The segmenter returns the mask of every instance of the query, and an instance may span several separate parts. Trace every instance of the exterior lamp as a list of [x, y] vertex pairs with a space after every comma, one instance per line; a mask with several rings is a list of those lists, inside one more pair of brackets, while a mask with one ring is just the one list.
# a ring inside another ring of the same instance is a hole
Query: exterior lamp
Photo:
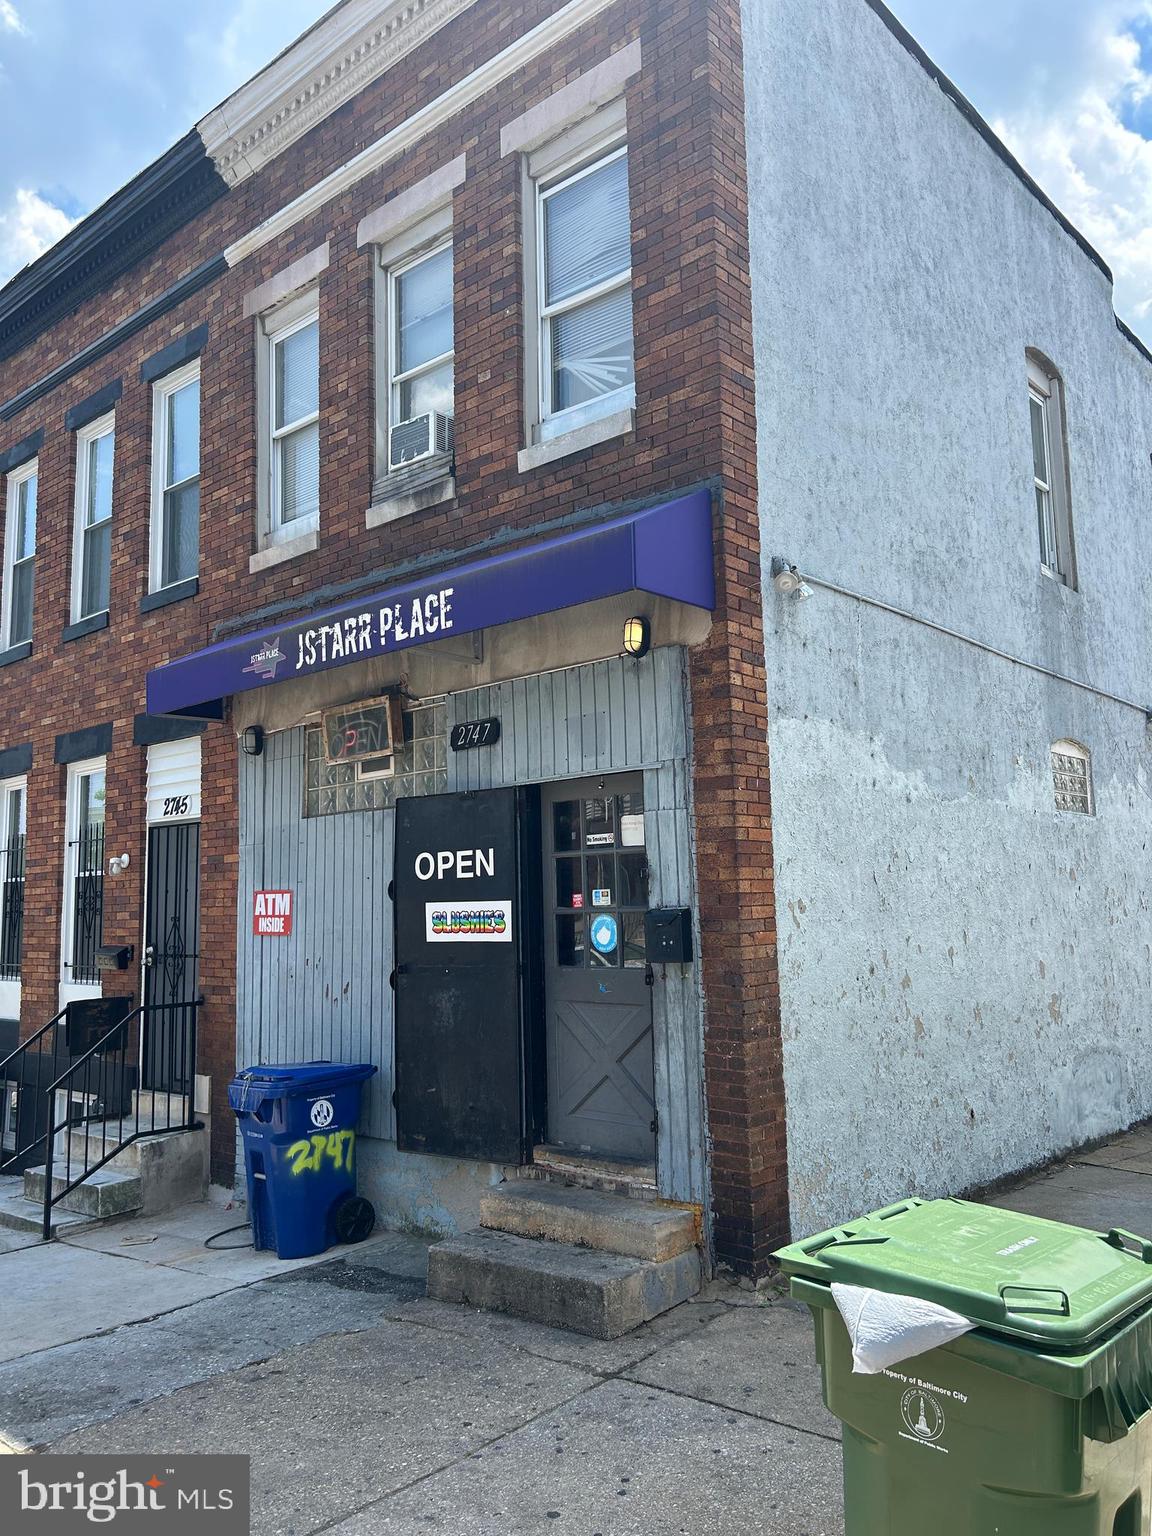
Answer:
[[813, 589], [804, 579], [796, 566], [777, 556], [772, 562], [771, 569], [773, 586], [779, 595], [798, 601], [805, 601], [813, 595]]
[[262, 726], [256, 724], [245, 727], [241, 735], [241, 746], [244, 754], [253, 757], [258, 757], [262, 754], [264, 747], [264, 730]]
[[625, 621], [623, 635], [623, 647], [626, 655], [639, 659], [649, 653], [651, 642], [651, 629], [650, 620], [643, 616], [632, 616]]

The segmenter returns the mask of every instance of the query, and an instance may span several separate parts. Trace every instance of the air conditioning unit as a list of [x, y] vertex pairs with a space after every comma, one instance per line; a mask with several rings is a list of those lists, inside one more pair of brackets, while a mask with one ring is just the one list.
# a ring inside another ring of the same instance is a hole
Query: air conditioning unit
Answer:
[[438, 412], [431, 412], [397, 424], [390, 429], [390, 463], [393, 468], [403, 467], [431, 457], [451, 453], [453, 446], [453, 419]]

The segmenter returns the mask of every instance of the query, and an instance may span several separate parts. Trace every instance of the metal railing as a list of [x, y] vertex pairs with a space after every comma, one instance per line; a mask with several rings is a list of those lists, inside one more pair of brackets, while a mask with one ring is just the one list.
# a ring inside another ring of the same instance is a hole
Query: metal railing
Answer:
[[26, 839], [24, 834], [17, 834], [11, 838], [6, 846], [0, 844], [0, 979], [20, 979], [24, 912]]
[[[17, 1080], [21, 1094], [31, 1086], [37, 1101], [32, 1137], [0, 1163], [0, 1173], [44, 1147], [43, 1238], [50, 1239], [52, 1208], [135, 1141], [154, 1134], [196, 1128], [194, 1096], [198, 1019], [202, 998], [181, 1002], [135, 1007], [60, 1071], [60, 1042], [57, 1034], [49, 1051], [42, 1050], [43, 1037], [68, 1015], [65, 1009], [0, 1063], [0, 1082], [6, 1077]], [[148, 1078], [165, 1086], [140, 1087], [141, 1028], [147, 1033]], [[5, 1070], [21, 1055], [20, 1076]], [[44, 1062], [52, 1063], [47, 1083]], [[29, 1079], [29, 1063], [35, 1061], [34, 1075]]]
[[97, 963], [97, 950], [101, 942], [103, 914], [105, 829], [102, 822], [85, 827], [74, 843], [76, 864], [73, 899], [72, 953], [69, 978], [76, 983], [99, 983], [101, 978]]
[[[60, 1028], [68, 1014], [65, 1007], [0, 1062], [0, 1084], [15, 1083], [19, 1094], [31, 1091], [37, 1104], [43, 1103], [41, 1096], [59, 1072], [61, 1049]], [[45, 1133], [41, 1128], [40, 1115], [32, 1118], [33, 1139], [22, 1146], [19, 1141], [22, 1116], [18, 1116], [10, 1126], [16, 1144], [14, 1148], [0, 1147], [0, 1175], [24, 1161], [43, 1143]], [[44, 1042], [49, 1031], [56, 1031], [46, 1049]], [[9, 1070], [14, 1062], [18, 1064], [13, 1070]]]
[[[49, 1123], [46, 1141], [42, 1235], [46, 1241], [51, 1237], [51, 1211], [55, 1205], [137, 1139], [162, 1132], [195, 1127], [194, 1086], [199, 1000], [137, 1007], [116, 1024], [54, 1080], [47, 1091]], [[178, 1015], [159, 1051], [152, 1044], [151, 1057], [163, 1061], [165, 1088], [135, 1089], [140, 1057], [137, 1021], [157, 1023], [155, 1016], [172, 1012]], [[63, 1172], [57, 1177], [57, 1137], [61, 1139]], [[86, 1129], [94, 1123], [101, 1127], [94, 1136]], [[78, 1157], [73, 1154], [74, 1133], [79, 1144]], [[170, 1085], [178, 1080], [184, 1083], [184, 1092]], [[64, 1100], [62, 1118], [57, 1118], [60, 1099]], [[145, 1095], [148, 1101], [147, 1113], [142, 1113]]]

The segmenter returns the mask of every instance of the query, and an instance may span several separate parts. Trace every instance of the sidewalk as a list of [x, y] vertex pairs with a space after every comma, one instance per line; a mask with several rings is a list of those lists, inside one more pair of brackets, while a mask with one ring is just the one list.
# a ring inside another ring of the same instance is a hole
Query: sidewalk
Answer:
[[[202, 1239], [240, 1219], [232, 1212], [204, 1205], [168, 1218], [132, 1219], [47, 1247], [28, 1247], [0, 1256], [6, 1299], [0, 1362], [0, 1429], [10, 1448], [61, 1451], [245, 1451], [253, 1456], [253, 1530], [263, 1536], [407, 1536], [440, 1531], [446, 1536], [563, 1536], [842, 1536], [838, 1428], [821, 1404], [807, 1311], [722, 1284], [626, 1338], [611, 1343], [428, 1301], [423, 1295], [426, 1243], [391, 1232], [333, 1256], [284, 1264], [265, 1254], [206, 1252]], [[1152, 1232], [1152, 1129], [1145, 1128], [997, 1197], [996, 1203], [1090, 1226]]]

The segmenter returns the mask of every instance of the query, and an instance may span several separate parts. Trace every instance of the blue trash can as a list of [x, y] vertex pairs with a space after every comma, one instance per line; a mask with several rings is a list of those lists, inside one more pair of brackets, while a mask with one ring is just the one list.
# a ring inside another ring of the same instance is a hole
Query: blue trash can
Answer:
[[255, 1249], [274, 1250], [281, 1259], [315, 1255], [338, 1242], [358, 1242], [370, 1234], [376, 1219], [370, 1203], [356, 1195], [356, 1130], [360, 1109], [361, 1085], [378, 1070], [375, 1065], [320, 1062], [257, 1066], [240, 1071], [229, 1085], [229, 1102], [237, 1116], [244, 1147], [249, 1207]]

